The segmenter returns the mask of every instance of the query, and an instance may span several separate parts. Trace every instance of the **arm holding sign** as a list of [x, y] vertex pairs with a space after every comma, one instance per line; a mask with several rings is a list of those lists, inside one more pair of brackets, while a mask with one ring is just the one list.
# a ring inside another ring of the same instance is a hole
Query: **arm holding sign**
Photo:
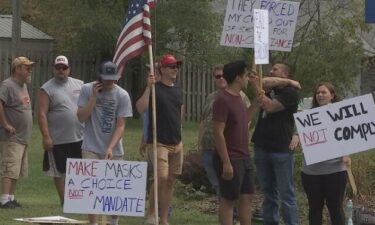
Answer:
[[115, 147], [122, 137], [123, 135], [124, 134], [126, 121], [124, 117], [119, 117], [121, 118], [117, 118], [116, 125], [116, 127], [113, 133], [109, 144], [106, 150], [105, 155], [105, 159], [112, 159], [112, 151], [114, 147]]

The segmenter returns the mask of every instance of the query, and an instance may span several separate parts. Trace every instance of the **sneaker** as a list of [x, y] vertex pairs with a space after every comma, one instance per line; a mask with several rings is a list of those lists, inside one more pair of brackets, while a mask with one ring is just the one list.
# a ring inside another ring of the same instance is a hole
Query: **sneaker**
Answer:
[[16, 207], [22, 207], [22, 206], [19, 202], [14, 199], [14, 200], [10, 202]]
[[4, 204], [2, 204], [1, 203], [0, 208], [5, 209], [13, 209], [17, 207], [11, 202], [13, 201], [9, 201]]

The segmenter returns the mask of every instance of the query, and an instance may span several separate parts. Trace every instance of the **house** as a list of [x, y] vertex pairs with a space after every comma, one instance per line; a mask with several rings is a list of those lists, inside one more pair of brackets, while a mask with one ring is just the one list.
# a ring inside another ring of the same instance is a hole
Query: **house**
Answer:
[[[21, 21], [21, 41], [19, 44], [20, 54], [33, 58], [36, 54], [50, 53], [53, 51], [54, 43], [54, 38], [45, 33], [28, 23]], [[12, 15], [0, 15], [0, 80], [2, 80], [9, 75], [10, 71], [11, 56], [12, 38]]]

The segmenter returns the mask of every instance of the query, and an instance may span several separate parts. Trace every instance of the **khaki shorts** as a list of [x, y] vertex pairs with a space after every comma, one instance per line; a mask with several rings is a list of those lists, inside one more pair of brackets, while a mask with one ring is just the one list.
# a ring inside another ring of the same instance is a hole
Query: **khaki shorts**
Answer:
[[[100, 155], [100, 154], [88, 151], [82, 150], [82, 158], [85, 159], [104, 159], [105, 155]], [[123, 160], [123, 156], [114, 156], [113, 155], [112, 160]]]
[[[171, 174], [180, 175], [182, 174], [183, 158], [183, 145], [181, 141], [179, 144], [175, 145], [166, 145], [159, 143], [157, 145], [157, 156], [158, 162], [157, 160], [158, 173], [161, 174], [169, 172]], [[154, 161], [153, 158], [153, 145], [148, 143], [147, 148], [147, 159], [152, 162]]]
[[13, 179], [17, 179], [20, 177], [27, 177], [28, 175], [28, 164], [27, 145], [17, 143], [13, 142], [8, 142], [4, 141], [6, 142], [1, 142], [1, 176], [4, 177]]

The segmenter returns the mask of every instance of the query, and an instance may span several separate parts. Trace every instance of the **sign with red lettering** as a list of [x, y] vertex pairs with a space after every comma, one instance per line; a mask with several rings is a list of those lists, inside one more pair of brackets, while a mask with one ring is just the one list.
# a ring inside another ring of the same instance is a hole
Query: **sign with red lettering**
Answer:
[[110, 160], [82, 159], [68, 159], [67, 163], [65, 184], [64, 207], [64, 213], [94, 214], [123, 215], [144, 217], [146, 199], [145, 198], [146, 191], [147, 163], [145, 162]]
[[228, 0], [222, 34], [221, 37], [220, 44], [226, 46], [254, 48], [254, 17], [253, 10], [258, 9], [267, 10], [269, 13], [269, 49], [277, 51], [291, 51], [293, 43], [294, 34], [299, 10], [299, 2], [282, 1], [274, 0]]
[[372, 94], [369, 94], [357, 97], [320, 107], [307, 110], [294, 114], [294, 117], [300, 141], [303, 151], [307, 166], [308, 165], [335, 158], [375, 148], [375, 106]]

